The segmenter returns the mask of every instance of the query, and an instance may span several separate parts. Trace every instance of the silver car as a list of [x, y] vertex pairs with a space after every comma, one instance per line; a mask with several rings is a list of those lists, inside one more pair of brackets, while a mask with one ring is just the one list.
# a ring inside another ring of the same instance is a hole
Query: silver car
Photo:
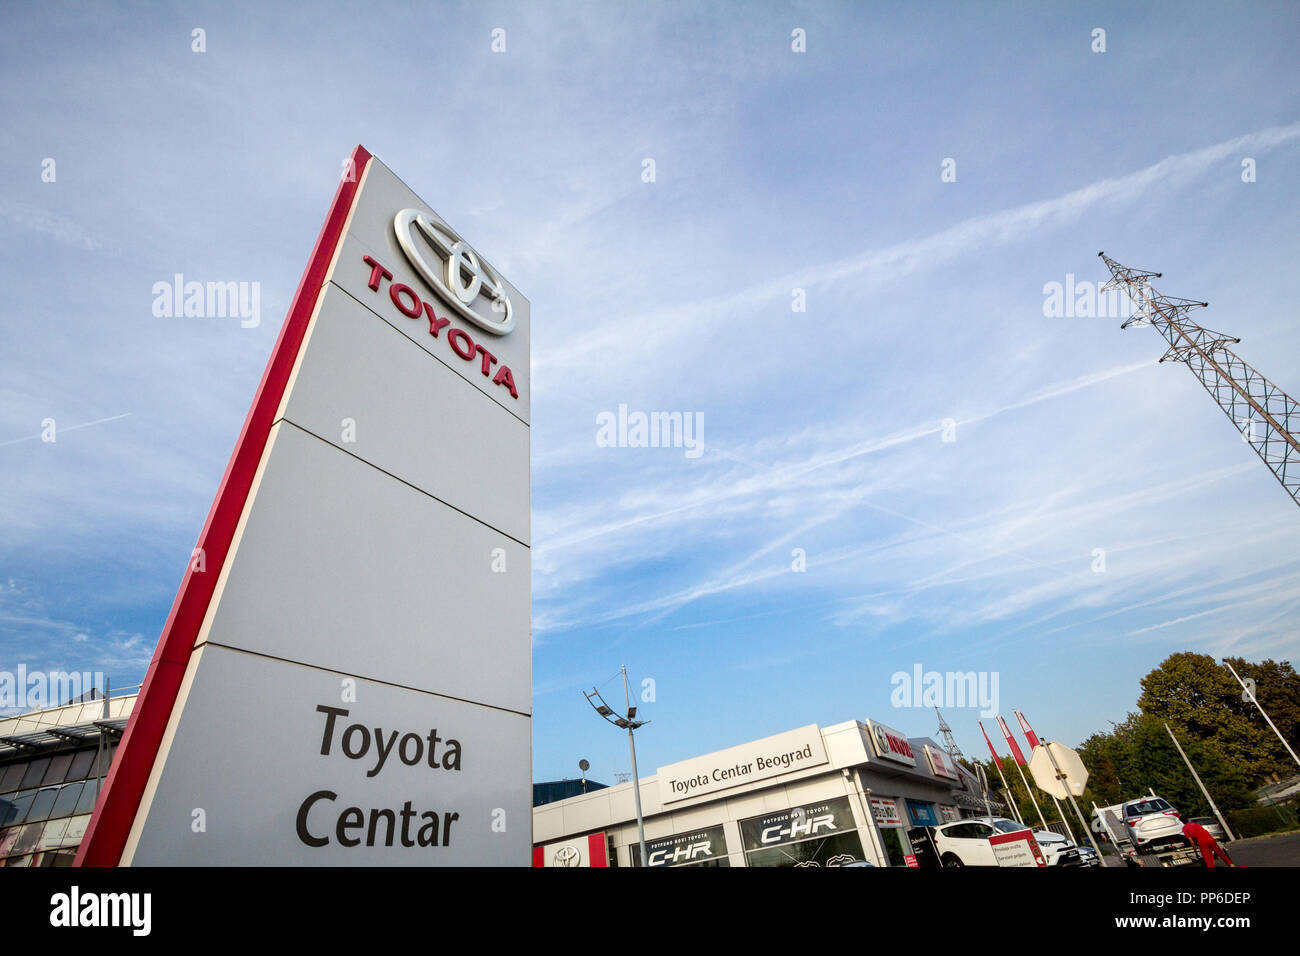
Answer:
[[1151, 796], [1123, 803], [1122, 820], [1136, 848], [1141, 852], [1164, 845], [1174, 845], [1187, 842], [1182, 834], [1183, 822], [1178, 811], [1162, 798]]
[[1223, 842], [1227, 840], [1227, 835], [1224, 829], [1217, 819], [1213, 817], [1195, 817], [1189, 821], [1201, 825], [1216, 841]]

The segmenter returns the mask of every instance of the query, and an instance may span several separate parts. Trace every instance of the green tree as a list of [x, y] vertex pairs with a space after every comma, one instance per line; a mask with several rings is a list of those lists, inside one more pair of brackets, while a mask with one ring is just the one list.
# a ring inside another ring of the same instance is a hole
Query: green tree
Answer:
[[1240, 687], [1230, 673], [1209, 655], [1182, 652], [1173, 654], [1141, 680], [1142, 692], [1137, 702], [1143, 714], [1168, 722], [1176, 733], [1199, 741], [1212, 742], [1217, 752], [1242, 769], [1251, 783], [1258, 783], [1268, 775], [1282, 770], [1268, 739], [1270, 733], [1262, 719], [1254, 719], [1246, 712]]
[[[1255, 663], [1232, 657], [1226, 659], [1243, 679], [1255, 681], [1255, 697], [1294, 751], [1300, 754], [1300, 676], [1287, 661], [1278, 662], [1270, 659]], [[1275, 766], [1272, 771], [1284, 777], [1292, 776], [1300, 769], [1274, 733], [1269, 729], [1254, 705], [1246, 701], [1239, 685], [1234, 681], [1241, 712], [1267, 734], [1269, 754]]]
[[1122, 800], [1124, 791], [1121, 770], [1125, 759], [1124, 746], [1121, 740], [1112, 733], [1096, 733], [1085, 740], [1078, 749], [1081, 759], [1090, 773], [1085, 795], [1087, 799], [1086, 812], [1090, 813], [1093, 800], [1100, 806], [1114, 805]]
[[[1123, 799], [1132, 799], [1153, 790], [1180, 810], [1184, 818], [1211, 814], [1210, 808], [1174, 744], [1162, 719], [1149, 714], [1132, 715], [1117, 733], [1123, 734], [1125, 756], [1121, 765], [1121, 773], [1131, 784]], [[1252, 804], [1249, 773], [1241, 764], [1225, 755], [1212, 740], [1202, 740], [1189, 733], [1181, 733], [1170, 724], [1189, 760], [1219, 808], [1224, 812]]]

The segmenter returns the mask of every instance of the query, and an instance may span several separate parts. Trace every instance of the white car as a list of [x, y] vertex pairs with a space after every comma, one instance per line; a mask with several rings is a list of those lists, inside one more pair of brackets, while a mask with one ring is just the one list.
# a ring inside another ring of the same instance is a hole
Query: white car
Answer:
[[1122, 820], [1137, 850], [1143, 851], [1166, 845], [1175, 845], [1187, 842], [1182, 833], [1183, 822], [1178, 811], [1162, 798], [1151, 796], [1125, 802], [1122, 806]]
[[1043, 851], [1049, 866], [1076, 866], [1085, 865], [1079, 848], [1065, 836], [1049, 830], [1036, 829], [1032, 831], [1035, 839]]
[[[1030, 830], [1025, 826], [1011, 819], [992, 817], [978, 817], [958, 821], [933, 828], [933, 836], [942, 864], [947, 867], [974, 866], [998, 866], [989, 838], [1001, 834]], [[1080, 865], [1078, 848], [1064, 837], [1049, 831], [1030, 831], [1038, 843], [1049, 866], [1063, 866]]]

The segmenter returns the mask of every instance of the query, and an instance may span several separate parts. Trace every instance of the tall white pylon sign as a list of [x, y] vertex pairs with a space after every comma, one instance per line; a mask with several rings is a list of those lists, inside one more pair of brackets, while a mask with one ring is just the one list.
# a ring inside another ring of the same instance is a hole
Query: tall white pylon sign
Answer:
[[189, 564], [77, 860], [78, 865], [522, 865], [531, 862], [531, 705], [529, 446], [529, 304], [485, 259], [364, 147], [353, 152], [196, 547], [206, 560]]

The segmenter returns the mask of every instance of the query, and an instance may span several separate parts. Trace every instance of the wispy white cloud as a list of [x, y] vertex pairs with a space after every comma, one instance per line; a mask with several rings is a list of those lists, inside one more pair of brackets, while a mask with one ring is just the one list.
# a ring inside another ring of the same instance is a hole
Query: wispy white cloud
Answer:
[[51, 210], [20, 201], [0, 199], [0, 215], [22, 229], [38, 234], [51, 237], [62, 243], [91, 251], [97, 251], [106, 248], [103, 242], [80, 224]]
[[[991, 247], [1027, 241], [1040, 233], [1077, 224], [1084, 215], [1102, 205], [1122, 207], [1150, 197], [1153, 190], [1174, 191], [1190, 183], [1227, 159], [1247, 153], [1262, 153], [1300, 138], [1300, 122], [1250, 133], [1200, 149], [1172, 155], [1127, 175], [1103, 179], [1053, 198], [1022, 204], [1010, 209], [971, 218], [933, 234], [828, 263], [805, 266], [781, 276], [742, 288], [632, 316], [621, 315], [576, 341], [534, 356], [534, 367], [540, 379], [557, 379], [592, 366], [596, 356], [607, 371], [611, 364], [645, 363], [647, 352], [658, 352], [687, 335], [699, 336], [702, 330], [736, 313], [788, 298], [792, 288], [812, 288], [849, 282], [873, 284], [895, 282], [920, 269], [932, 270], [956, 258], [987, 251]], [[629, 326], [637, 329], [642, 345], [634, 352], [623, 348]]]

